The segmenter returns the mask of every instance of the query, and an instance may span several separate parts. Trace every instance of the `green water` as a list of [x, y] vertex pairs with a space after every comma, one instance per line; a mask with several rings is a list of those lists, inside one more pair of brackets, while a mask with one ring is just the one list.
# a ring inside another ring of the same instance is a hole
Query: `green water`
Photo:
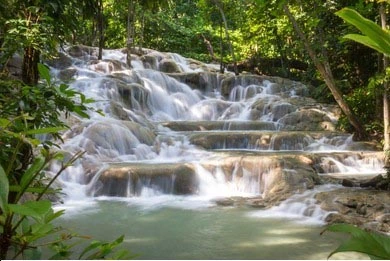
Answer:
[[[324, 235], [319, 235], [323, 228], [319, 225], [306, 225], [279, 218], [258, 218], [250, 216], [254, 210], [250, 208], [210, 207], [205, 207], [198, 209], [189, 209], [164, 206], [151, 208], [147, 208], [127, 202], [115, 201], [97, 201], [90, 208], [62, 217], [59, 224], [80, 234], [89, 235], [100, 240], [112, 240], [121, 235], [125, 235], [125, 241], [122, 247], [139, 255], [136, 259], [326, 259], [331, 250], [335, 249], [345, 236], [328, 232]], [[362, 257], [354, 254], [334, 256], [344, 259], [358, 259]]]

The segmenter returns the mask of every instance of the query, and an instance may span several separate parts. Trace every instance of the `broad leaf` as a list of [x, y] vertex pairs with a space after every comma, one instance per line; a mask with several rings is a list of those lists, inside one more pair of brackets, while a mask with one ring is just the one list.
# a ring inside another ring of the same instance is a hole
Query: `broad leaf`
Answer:
[[37, 220], [38, 221], [43, 221], [46, 215], [51, 209], [51, 202], [47, 200], [42, 200], [38, 201], [29, 201], [23, 204], [10, 204], [8, 205], [10, 210], [15, 213], [24, 216], [29, 216]]
[[32, 181], [32, 180], [41, 170], [44, 166], [45, 162], [44, 158], [40, 157], [37, 157], [34, 161], [32, 165], [26, 170], [21, 179], [21, 181], [20, 185], [22, 190], [25, 190], [29, 185]]
[[347, 34], [349, 35], [345, 35], [344, 38], [352, 40], [359, 43], [367, 46], [381, 53], [385, 53], [388, 51], [380, 46], [374, 41], [368, 37], [366, 36], [355, 34]]
[[[47, 194], [51, 193], [53, 194], [57, 192], [57, 190], [51, 189], [50, 188], [48, 189], [45, 187], [29, 187], [25, 189], [25, 192], [38, 193], [38, 194], [46, 191]], [[14, 192], [20, 192], [22, 190], [21, 186], [17, 185], [13, 185], [9, 186], [9, 191]]]
[[6, 127], [10, 124], [10, 120], [4, 118], [0, 118], [0, 127], [6, 128], [4, 127]]
[[38, 65], [38, 69], [40, 76], [46, 80], [49, 85], [51, 84], [51, 80], [50, 73], [49, 69], [44, 65], [39, 63]]
[[27, 135], [31, 135], [42, 134], [56, 133], [58, 132], [67, 129], [64, 127], [50, 127], [46, 128], [32, 129], [25, 132], [23, 132]]
[[343, 243], [335, 250], [328, 256], [328, 258], [334, 254], [338, 252], [354, 251], [367, 254], [373, 259], [390, 259], [390, 236], [385, 235], [372, 232], [368, 232], [361, 229], [352, 225], [346, 224], [335, 224], [326, 228], [326, 230], [336, 232], [342, 232], [351, 234], [351, 238]]
[[[356, 11], [352, 9], [344, 8], [336, 13], [336, 14], [347, 22], [353, 25], [362, 32], [362, 34], [368, 37], [371, 41], [371, 43], [374, 42], [380, 48], [373, 48], [376, 46], [370, 45], [366, 45], [389, 56], [390, 54], [390, 34], [372, 21], [363, 17]], [[363, 40], [362, 44], [366, 44], [368, 42]]]
[[9, 182], [5, 172], [1, 165], [0, 166], [0, 209], [4, 212], [6, 212], [6, 207], [8, 203], [9, 186]]

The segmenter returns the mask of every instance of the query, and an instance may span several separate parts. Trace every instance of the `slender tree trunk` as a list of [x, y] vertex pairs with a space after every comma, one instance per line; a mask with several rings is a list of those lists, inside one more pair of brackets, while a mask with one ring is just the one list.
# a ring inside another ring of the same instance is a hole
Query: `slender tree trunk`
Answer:
[[227, 21], [222, 7], [218, 1], [217, 0], [213, 0], [213, 1], [219, 10], [222, 18], [225, 30], [226, 36], [228, 42], [229, 50], [231, 54], [233, 61], [234, 67], [234, 71], [236, 75], [240, 74], [238, 72], [237, 63], [231, 41], [230, 40], [230, 34], [229, 36]]
[[[389, 98], [388, 83], [387, 80], [384, 84], [383, 89], [383, 112], [384, 134], [384, 149], [383, 147], [385, 154], [385, 168], [390, 168], [389, 152], [390, 148], [390, 109]], [[387, 23], [386, 21], [387, 19], [386, 14], [385, 5], [386, 4], [382, 3], [379, 10], [381, 19], [381, 24], [382, 28], [386, 30]], [[388, 57], [384, 55], [383, 58], [383, 70], [386, 71], [386, 69], [389, 65], [389, 59]]]
[[303, 41], [305, 48], [316, 67], [318, 71], [319, 71], [327, 86], [331, 92], [334, 98], [343, 112], [346, 116], [351, 124], [355, 129], [357, 137], [356, 138], [360, 140], [367, 138], [368, 135], [357, 117], [356, 117], [343, 98], [341, 91], [338, 88], [335, 81], [328, 62], [319, 60], [316, 53], [311, 47], [309, 42], [286, 4], [284, 4], [283, 9], [285, 13], [288, 17], [300, 39]]
[[222, 23], [221, 21], [220, 28], [220, 48], [221, 52], [220, 57], [220, 73], [224, 74], [224, 68], [223, 59], [224, 55], [223, 40], [223, 34]]
[[39, 78], [38, 67], [40, 52], [36, 49], [32, 47], [26, 47], [24, 50], [23, 62], [22, 69], [22, 79], [25, 84], [30, 85], [36, 85], [38, 82]]
[[216, 57], [215, 56], [213, 47], [210, 41], [202, 34], [201, 35], [202, 39], [203, 37], [203, 41], [205, 44], [207, 49], [212, 60], [212, 62], [215, 62], [216, 61]]
[[144, 11], [141, 15], [141, 29], [139, 35], [139, 51], [142, 55], [142, 50], [144, 42], [144, 37], [145, 21], [145, 16]]
[[134, 7], [134, 2], [133, 0], [129, 0], [128, 5], [127, 27], [127, 33], [126, 50], [126, 54], [127, 54], [126, 58], [126, 62], [129, 67], [131, 67], [131, 53], [133, 48], [134, 40], [134, 20], [135, 12]]
[[104, 46], [104, 31], [103, 12], [103, 2], [102, 0], [98, 0], [98, 19], [97, 23], [99, 34], [99, 46], [98, 59], [101, 60], [102, 58], [102, 53]]

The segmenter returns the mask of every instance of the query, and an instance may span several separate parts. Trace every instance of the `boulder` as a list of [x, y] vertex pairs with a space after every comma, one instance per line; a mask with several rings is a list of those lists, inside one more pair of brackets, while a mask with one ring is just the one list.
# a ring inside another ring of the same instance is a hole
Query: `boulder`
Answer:
[[67, 51], [68, 54], [73, 57], [87, 61], [92, 60], [97, 60], [98, 54], [98, 48], [81, 45], [75, 45], [68, 48]]
[[9, 60], [6, 65], [8, 67], [6, 68], [8, 71], [10, 76], [11, 76], [17, 79], [21, 79], [22, 75], [22, 71], [23, 59], [20, 55], [16, 54], [9, 59]]
[[387, 233], [390, 233], [390, 193], [387, 191], [380, 191], [372, 189], [344, 188], [318, 193], [315, 197], [322, 209], [336, 213], [329, 214], [325, 220], [329, 223], [347, 223]]
[[281, 118], [278, 122], [281, 126], [281, 130], [301, 130], [312, 131], [327, 130], [331, 131], [335, 130], [335, 125], [332, 121], [327, 114], [315, 109], [303, 109], [298, 111], [290, 113]]
[[45, 63], [50, 66], [60, 70], [63, 70], [71, 66], [72, 66], [73, 63], [72, 58], [65, 54], [61, 52], [59, 52], [57, 57], [52, 58], [47, 60], [45, 60]]
[[145, 192], [148, 189], [153, 189], [154, 193], [177, 194], [192, 194], [196, 193], [198, 183], [194, 168], [193, 166], [188, 164], [166, 163], [160, 164], [123, 163], [119, 164], [114, 164], [110, 166], [100, 174], [97, 181], [91, 189], [90, 194], [97, 196], [102, 195], [126, 197], [138, 196]]
[[[173, 78], [174, 78], [180, 82], [187, 84], [189, 86], [193, 89], [195, 89], [205, 91], [209, 89], [208, 86], [211, 86], [209, 77], [213, 77], [210, 74], [210, 76], [203, 73], [197, 72], [193, 72], [195, 73], [169, 73], [168, 75]], [[216, 75], [213, 76], [216, 78]]]
[[177, 64], [173, 59], [165, 58], [161, 60], [159, 64], [159, 69], [161, 72], [170, 73], [179, 73], [183, 72], [181, 70]]

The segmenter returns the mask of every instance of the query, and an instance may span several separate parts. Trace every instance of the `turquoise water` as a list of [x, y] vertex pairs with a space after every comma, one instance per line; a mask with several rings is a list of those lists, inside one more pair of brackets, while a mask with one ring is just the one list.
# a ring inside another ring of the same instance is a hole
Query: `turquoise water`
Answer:
[[[91, 201], [89, 206], [75, 211], [68, 211], [68, 214], [61, 218], [60, 225], [81, 234], [91, 236], [96, 239], [107, 241], [112, 240], [121, 235], [125, 235], [125, 241], [121, 247], [140, 255], [136, 259], [326, 259], [331, 250], [336, 248], [345, 236], [328, 232], [324, 235], [319, 235], [324, 226], [318, 225], [311, 225], [283, 218], [263, 218], [255, 217], [258, 210], [245, 207], [221, 207], [209, 205], [194, 207], [195, 203], [183, 201], [181, 207], [171, 206], [157, 203], [146, 206], [139, 202], [103, 200], [104, 201]], [[334, 256], [344, 259], [357, 259], [362, 257], [354, 254]]]

